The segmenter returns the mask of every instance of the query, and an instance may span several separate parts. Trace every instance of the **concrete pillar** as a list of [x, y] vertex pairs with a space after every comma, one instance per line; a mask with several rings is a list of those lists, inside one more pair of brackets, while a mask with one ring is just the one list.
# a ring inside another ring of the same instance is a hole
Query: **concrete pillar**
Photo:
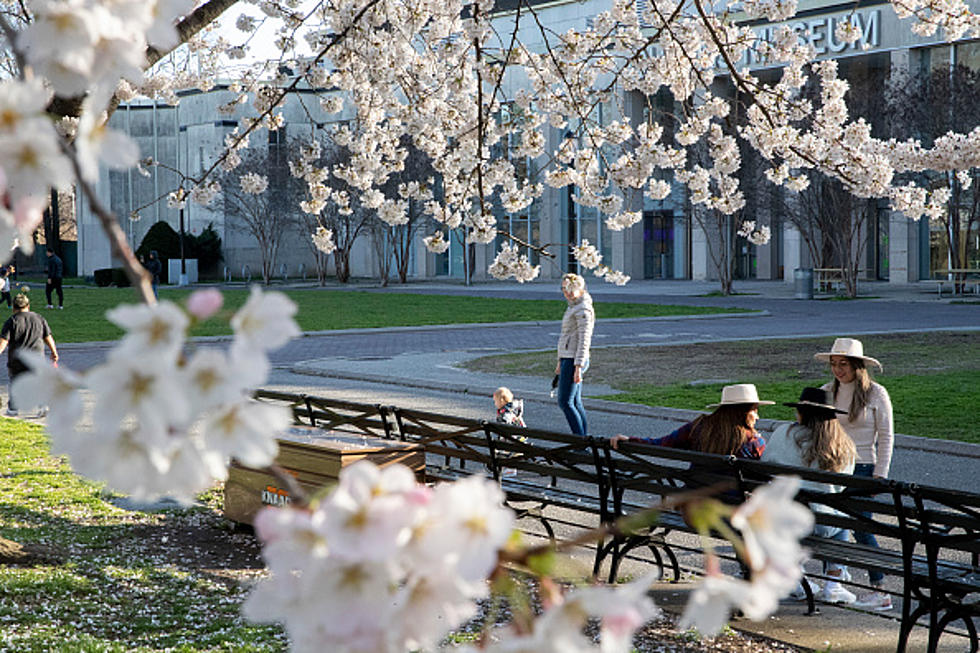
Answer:
[[799, 230], [791, 223], [787, 221], [783, 223], [783, 232], [782, 236], [783, 256], [784, 265], [783, 272], [783, 280], [788, 283], [794, 283], [794, 270], [804, 266], [804, 260], [808, 260], [810, 257], [803, 257], [803, 253], [804, 244]]
[[683, 213], [677, 212], [673, 220], [674, 224], [674, 245], [673, 268], [672, 275], [674, 279], [683, 279], [687, 278], [687, 272], [688, 232], [687, 228], [688, 222]]
[[911, 220], [901, 213], [893, 210], [889, 217], [889, 284], [908, 284], [918, 281], [918, 222]]
[[[709, 236], [701, 227], [697, 220], [693, 220], [692, 226], [691, 267], [691, 274], [692, 280], [705, 280], [712, 279], [717, 277], [716, 271], [709, 252]], [[693, 211], [702, 210], [698, 207], [692, 207]]]

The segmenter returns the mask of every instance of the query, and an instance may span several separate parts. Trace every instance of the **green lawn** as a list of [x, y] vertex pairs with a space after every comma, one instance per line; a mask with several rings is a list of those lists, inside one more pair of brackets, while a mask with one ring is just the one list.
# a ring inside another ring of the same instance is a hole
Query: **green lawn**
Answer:
[[[437, 295], [313, 289], [285, 291], [298, 305], [297, 321], [303, 331], [400, 326], [515, 321], [559, 321], [567, 304], [562, 300], [529, 300]], [[105, 311], [119, 304], [138, 301], [132, 288], [65, 288], [65, 310], [46, 309], [43, 286], [31, 286], [32, 309], [47, 318], [57, 342], [84, 342], [116, 339], [123, 333], [104, 319]], [[737, 312], [745, 310], [612, 302], [598, 306], [599, 318], [639, 317]], [[230, 334], [227, 320], [213, 319], [196, 327], [193, 336]], [[226, 317], [248, 297], [248, 289], [224, 290]], [[160, 288], [160, 299], [183, 302], [191, 291], [187, 289]]]
[[[247, 593], [244, 586], [203, 565], [194, 550], [210, 548], [218, 537], [235, 538], [213, 506], [158, 513], [129, 512], [113, 505], [100, 487], [76, 477], [62, 459], [51, 457], [41, 426], [0, 418], [0, 490], [4, 499], [0, 507], [0, 536], [31, 547], [42, 545], [61, 560], [63, 564], [0, 565], [0, 650], [32, 652], [65, 651], [101, 651], [116, 652], [170, 650], [187, 652], [206, 651], [281, 651], [287, 647], [282, 629], [244, 622], [238, 610]], [[218, 497], [212, 493], [203, 498], [215, 506]]]
[[[828, 349], [833, 340], [809, 338], [711, 343], [678, 346], [594, 348], [587, 381], [606, 384], [624, 392], [601, 398], [623, 402], [699, 410], [716, 401], [725, 383], [755, 382], [762, 398], [777, 401], [779, 405], [760, 408], [762, 418], [794, 419], [793, 409], [780, 405], [798, 398], [802, 386], [819, 386], [832, 378], [825, 364], [812, 360], [812, 353]], [[888, 391], [893, 402], [896, 433], [980, 443], [980, 432], [976, 427], [976, 389], [980, 384], [980, 352], [976, 333], [953, 332], [945, 333], [928, 332], [862, 336], [866, 352], [883, 362], [885, 371], [874, 376]], [[554, 367], [554, 352], [549, 351], [485, 357], [467, 363], [467, 367], [478, 371], [551, 377]]]

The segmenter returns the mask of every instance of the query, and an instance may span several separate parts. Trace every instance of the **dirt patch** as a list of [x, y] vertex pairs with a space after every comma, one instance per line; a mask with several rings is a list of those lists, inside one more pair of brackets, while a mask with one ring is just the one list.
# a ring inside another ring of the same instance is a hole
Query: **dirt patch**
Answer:
[[23, 544], [0, 537], [0, 565], [28, 566], [49, 565], [56, 565], [62, 563], [64, 556], [53, 548], [45, 545], [29, 544]]
[[[826, 338], [802, 338], [671, 345], [616, 347], [594, 347], [589, 374], [590, 382], [607, 384], [618, 389], [646, 385], [661, 386], [710, 380], [714, 382], [750, 378], [762, 381], [791, 381], [830, 378], [825, 364], [813, 359], [813, 353], [828, 350], [833, 340]], [[980, 351], [975, 333], [931, 332], [861, 336], [865, 352], [881, 361], [887, 375], [923, 374], [980, 369]], [[554, 368], [554, 352], [550, 351], [483, 357], [466, 363], [467, 368], [475, 371], [535, 376], [551, 378]]]
[[208, 572], [223, 571], [222, 576], [235, 576], [230, 572], [238, 570], [248, 574], [264, 569], [260, 546], [251, 529], [236, 526], [217, 515], [204, 520], [194, 520], [202, 523], [189, 524], [179, 517], [168, 519], [161, 525], [143, 525], [130, 529], [125, 538], [129, 543], [138, 546], [142, 554], [148, 557], [170, 559], [177, 567], [189, 570]]

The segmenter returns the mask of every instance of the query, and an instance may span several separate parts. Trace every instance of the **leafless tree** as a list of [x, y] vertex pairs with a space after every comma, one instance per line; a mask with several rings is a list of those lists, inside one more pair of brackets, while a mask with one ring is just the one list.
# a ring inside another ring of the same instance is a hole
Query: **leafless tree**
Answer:
[[[294, 230], [298, 212], [298, 205], [305, 191], [302, 182], [293, 178], [288, 169], [289, 146], [270, 143], [268, 148], [250, 148], [243, 151], [242, 162], [237, 168], [221, 177], [222, 195], [231, 228], [251, 235], [259, 246], [263, 281], [267, 286], [270, 282], [278, 259], [279, 249], [285, 237]], [[268, 178], [268, 186], [265, 191], [257, 194], [245, 192], [242, 188], [242, 178], [251, 173]]]
[[382, 190], [388, 198], [399, 197], [408, 201], [406, 216], [408, 222], [398, 225], [390, 225], [380, 220], [372, 222], [371, 227], [372, 237], [378, 259], [379, 272], [383, 285], [387, 285], [393, 266], [400, 283], [406, 283], [412, 248], [419, 233], [430, 222], [423, 210], [424, 197], [432, 197], [435, 173], [431, 165], [431, 161], [409, 142], [404, 139], [407, 154], [401, 171], [392, 175]]
[[[931, 146], [936, 138], [952, 131], [970, 132], [976, 125], [976, 108], [980, 102], [980, 73], [962, 65], [943, 65], [924, 75], [894, 74], [888, 83], [886, 108], [890, 135], [898, 139], [917, 138], [922, 140], [924, 146]], [[974, 236], [980, 223], [980, 175], [975, 167], [962, 179], [953, 174], [922, 171], [907, 175], [914, 181], [928, 188], [948, 188], [950, 192], [947, 210], [938, 221], [942, 224], [947, 246], [946, 261], [932, 261], [935, 268], [963, 269], [980, 257]]]
[[[319, 223], [333, 232], [333, 238], [336, 248], [333, 253], [337, 282], [346, 283], [350, 280], [350, 255], [356, 241], [369, 225], [371, 220], [377, 219], [374, 211], [363, 208], [358, 199], [360, 192], [337, 177], [331, 176], [326, 183], [335, 191], [345, 193], [349, 198], [349, 208], [343, 209], [333, 202], [328, 202], [319, 215]], [[332, 169], [339, 164], [349, 160], [348, 149], [332, 141], [328, 136], [322, 141], [320, 158], [316, 164], [322, 168]]]

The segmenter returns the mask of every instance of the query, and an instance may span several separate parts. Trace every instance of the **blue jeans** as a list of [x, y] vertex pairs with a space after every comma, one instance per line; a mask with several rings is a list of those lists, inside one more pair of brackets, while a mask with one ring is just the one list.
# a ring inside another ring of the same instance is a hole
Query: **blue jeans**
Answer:
[[[565, 415], [572, 433], [583, 436], [587, 436], [587, 423], [585, 410], [581, 398], [581, 382], [577, 383], [573, 382], [575, 366], [573, 358], [561, 358], [557, 394], [558, 404]], [[583, 374], [588, 368], [588, 361], [582, 367]]]
[[[820, 524], [814, 526], [813, 534], [818, 537], [836, 540], [842, 542], [847, 542], [849, 531], [844, 529]], [[847, 569], [846, 565], [842, 565], [837, 563], [828, 561], [825, 566], [825, 571], [830, 572], [840, 572], [840, 574], [832, 573], [833, 576], [842, 575]]]
[[[854, 540], [860, 544], [878, 548], [879, 546], [874, 535], [869, 533], [854, 532]], [[869, 478], [873, 477], [874, 464], [866, 463], [856, 463], [854, 471], [854, 475]], [[879, 571], [869, 571], [869, 578], [872, 585], [879, 585], [883, 582], [884, 574]], [[871, 517], [871, 513], [861, 513], [866, 517]]]

